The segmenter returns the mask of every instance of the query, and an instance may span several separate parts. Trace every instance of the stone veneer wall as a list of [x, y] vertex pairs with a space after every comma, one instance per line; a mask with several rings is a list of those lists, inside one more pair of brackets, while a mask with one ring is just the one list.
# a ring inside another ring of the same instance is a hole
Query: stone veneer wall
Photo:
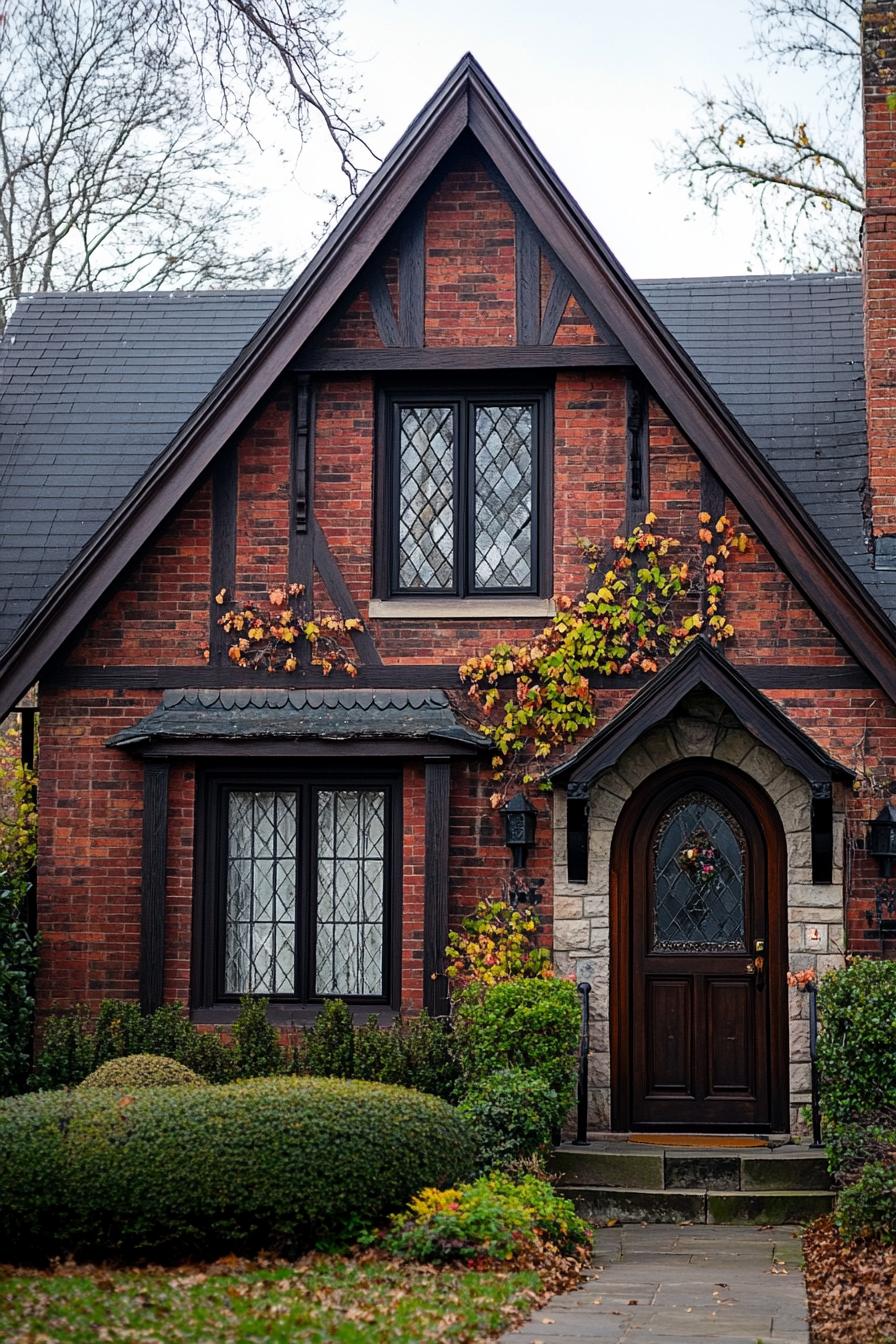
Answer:
[[[810, 820], [811, 797], [808, 782], [742, 727], [722, 703], [710, 694], [696, 694], [687, 698], [673, 717], [642, 736], [599, 781], [590, 799], [588, 882], [571, 884], [566, 877], [566, 798], [559, 789], [555, 801], [554, 949], [559, 970], [592, 984], [590, 1085], [591, 1089], [590, 1124], [597, 1129], [610, 1128], [610, 1051], [609, 930], [610, 855], [616, 821], [628, 797], [650, 774], [676, 761], [706, 756], [737, 767], [763, 787], [779, 813], [787, 843], [788, 937], [791, 969], [814, 967], [819, 973], [843, 962], [843, 843], [844, 797], [834, 786], [834, 871], [831, 885], [812, 884]], [[800, 1113], [811, 1097], [806, 996], [789, 990], [791, 1127], [795, 1131], [804, 1129]], [[810, 940], [813, 929], [820, 937]]]

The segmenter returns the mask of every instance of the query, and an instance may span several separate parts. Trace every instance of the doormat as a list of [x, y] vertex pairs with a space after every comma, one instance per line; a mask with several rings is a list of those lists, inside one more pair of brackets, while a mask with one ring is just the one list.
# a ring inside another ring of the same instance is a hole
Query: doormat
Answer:
[[745, 1136], [719, 1135], [704, 1134], [700, 1135], [682, 1134], [642, 1134], [629, 1134], [627, 1142], [671, 1147], [702, 1148], [768, 1148], [767, 1140]]

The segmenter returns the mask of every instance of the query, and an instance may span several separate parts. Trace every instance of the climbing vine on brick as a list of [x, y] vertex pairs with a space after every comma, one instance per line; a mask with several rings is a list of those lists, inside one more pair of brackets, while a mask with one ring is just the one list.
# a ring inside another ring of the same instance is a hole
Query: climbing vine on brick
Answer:
[[[299, 667], [299, 651], [303, 642], [310, 646], [312, 663], [328, 676], [335, 668], [354, 678], [358, 670], [355, 656], [339, 639], [363, 629], [361, 619], [327, 615], [306, 616], [303, 612], [305, 588], [301, 583], [289, 583], [269, 590], [267, 607], [252, 601], [230, 607], [223, 613], [217, 622], [231, 639], [228, 649], [228, 658], [239, 667], [294, 673]], [[227, 606], [227, 589], [221, 589], [215, 596], [216, 605]], [[206, 660], [209, 656], [208, 645], [201, 649]]]
[[502, 643], [468, 660], [459, 668], [479, 729], [493, 741], [494, 791], [491, 802], [496, 806], [512, 786], [537, 784], [547, 789], [546, 766], [555, 752], [598, 724], [598, 701], [592, 681], [595, 677], [655, 672], [661, 659], [675, 655], [702, 631], [716, 645], [730, 638], [735, 632], [724, 611], [726, 565], [733, 553], [745, 551], [749, 540], [724, 514], [715, 521], [706, 513], [699, 513], [696, 536], [690, 545], [658, 531], [653, 513], [627, 537], [616, 536], [604, 558], [594, 544], [580, 539], [578, 544], [590, 576], [598, 574], [577, 597], [557, 596], [553, 620], [530, 643]]

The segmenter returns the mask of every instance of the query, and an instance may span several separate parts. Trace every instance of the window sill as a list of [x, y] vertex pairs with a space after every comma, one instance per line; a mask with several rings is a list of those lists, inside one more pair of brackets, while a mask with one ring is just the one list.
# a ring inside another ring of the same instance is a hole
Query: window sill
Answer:
[[499, 619], [535, 617], [549, 617], [555, 615], [555, 602], [551, 599], [532, 597], [511, 598], [499, 597], [495, 598], [421, 598], [371, 599], [368, 609], [369, 619], [407, 620], [422, 619], [430, 621], [441, 619]]
[[[267, 1018], [272, 1025], [283, 1028], [313, 1025], [326, 1003], [288, 1003], [278, 1002], [269, 1004]], [[195, 1026], [229, 1027], [237, 1020], [240, 1010], [240, 1005], [229, 1001], [221, 1004], [190, 1010], [190, 1020]], [[355, 1025], [363, 1025], [370, 1016], [376, 1016], [382, 1026], [388, 1025], [399, 1017], [398, 1010], [386, 1004], [380, 1003], [348, 1004]]]

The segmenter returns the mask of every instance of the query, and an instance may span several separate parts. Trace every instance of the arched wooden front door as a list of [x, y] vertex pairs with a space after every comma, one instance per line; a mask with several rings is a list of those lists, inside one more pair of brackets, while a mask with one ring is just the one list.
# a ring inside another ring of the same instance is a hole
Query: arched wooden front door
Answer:
[[693, 760], [658, 772], [629, 799], [616, 830], [612, 868], [611, 981], [613, 1114], [614, 1128], [663, 1131], [767, 1131], [786, 1128], [788, 1114], [785, 975], [786, 937], [783, 835], [778, 818], [765, 794], [746, 775], [708, 760]]

